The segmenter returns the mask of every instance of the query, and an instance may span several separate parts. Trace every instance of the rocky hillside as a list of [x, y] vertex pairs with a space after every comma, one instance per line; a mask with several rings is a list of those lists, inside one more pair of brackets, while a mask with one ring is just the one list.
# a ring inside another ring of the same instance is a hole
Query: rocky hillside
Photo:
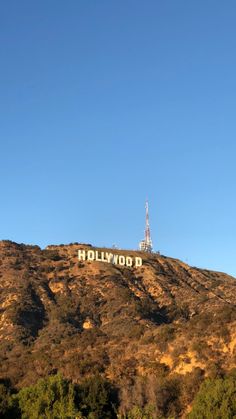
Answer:
[[[178, 260], [155, 254], [125, 251], [115, 252], [143, 258], [143, 266], [130, 268], [101, 262], [78, 261], [78, 249], [91, 247], [78, 244], [51, 246], [42, 251], [38, 246], [29, 246], [2, 240], [0, 247], [0, 378], [9, 379], [16, 389], [33, 383], [39, 378], [60, 370], [65, 377], [77, 382], [83, 377], [98, 373], [124, 389], [120, 396], [122, 406], [132, 403], [132, 397], [137, 398], [137, 388], [144, 379], [150, 383], [158, 377], [176, 377], [193, 383], [196, 376], [213, 376], [233, 368], [236, 360], [236, 280], [225, 274], [191, 267]], [[190, 386], [188, 392], [183, 403], [187, 407], [192, 398]]]

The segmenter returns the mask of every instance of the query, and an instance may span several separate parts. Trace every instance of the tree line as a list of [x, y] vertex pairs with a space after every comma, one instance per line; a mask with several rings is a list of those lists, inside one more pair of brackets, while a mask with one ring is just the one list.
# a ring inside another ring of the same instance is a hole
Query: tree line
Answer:
[[[12, 390], [7, 383], [2, 380], [0, 384], [0, 417], [4, 419], [92, 419], [175, 419], [180, 415], [158, 414], [154, 405], [148, 404], [139, 406], [138, 403], [125, 413], [120, 412], [119, 407], [119, 395], [117, 389], [109, 382], [99, 375], [94, 376], [85, 380], [81, 384], [76, 385], [66, 379], [59, 373], [43, 379], [38, 380], [36, 384], [28, 387], [23, 388], [17, 392]], [[191, 419], [232, 419], [236, 417], [236, 372], [232, 371], [228, 376], [206, 379], [203, 381], [193, 401], [191, 411], [186, 418]]]

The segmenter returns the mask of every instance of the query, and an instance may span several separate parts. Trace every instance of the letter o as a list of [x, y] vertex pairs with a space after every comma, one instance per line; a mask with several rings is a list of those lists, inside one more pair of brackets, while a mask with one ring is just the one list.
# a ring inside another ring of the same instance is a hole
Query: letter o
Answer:
[[93, 261], [95, 258], [95, 254], [93, 250], [89, 250], [87, 253], [87, 260]]
[[129, 267], [131, 267], [133, 263], [132, 258], [128, 256], [126, 258], [126, 265]]
[[119, 256], [119, 265], [123, 265], [124, 267], [125, 263], [125, 257], [123, 256]]

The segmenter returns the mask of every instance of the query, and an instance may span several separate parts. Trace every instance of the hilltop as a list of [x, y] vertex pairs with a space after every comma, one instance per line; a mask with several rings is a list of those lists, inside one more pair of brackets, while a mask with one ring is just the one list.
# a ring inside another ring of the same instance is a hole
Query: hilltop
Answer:
[[[120, 402], [123, 410], [130, 407], [137, 398], [150, 400], [154, 397], [150, 388], [158, 385], [162, 392], [163, 414], [173, 412], [178, 416], [186, 410], [204, 377], [214, 377], [233, 368], [236, 358], [236, 279], [226, 274], [191, 267], [179, 260], [156, 254], [150, 254], [132, 251], [115, 250], [119, 254], [143, 257], [142, 267], [125, 267], [101, 262], [78, 261], [78, 249], [95, 249], [89, 245], [78, 244], [50, 246], [43, 250], [39, 247], [13, 243], [9, 241], [0, 241], [0, 248], [0, 378], [9, 380], [16, 389], [35, 383], [38, 378], [61, 371], [65, 377], [76, 383], [84, 377], [99, 373], [120, 389]], [[101, 251], [114, 251], [110, 249], [97, 249]], [[169, 389], [164, 394], [163, 385]]]

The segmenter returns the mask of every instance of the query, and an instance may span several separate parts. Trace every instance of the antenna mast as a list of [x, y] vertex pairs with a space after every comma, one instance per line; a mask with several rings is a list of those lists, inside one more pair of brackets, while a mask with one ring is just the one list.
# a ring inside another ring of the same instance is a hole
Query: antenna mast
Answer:
[[139, 247], [141, 251], [147, 252], [151, 253], [153, 249], [151, 237], [149, 219], [149, 210], [148, 201], [147, 199], [145, 206], [146, 213], [145, 232], [145, 239], [140, 242]]

